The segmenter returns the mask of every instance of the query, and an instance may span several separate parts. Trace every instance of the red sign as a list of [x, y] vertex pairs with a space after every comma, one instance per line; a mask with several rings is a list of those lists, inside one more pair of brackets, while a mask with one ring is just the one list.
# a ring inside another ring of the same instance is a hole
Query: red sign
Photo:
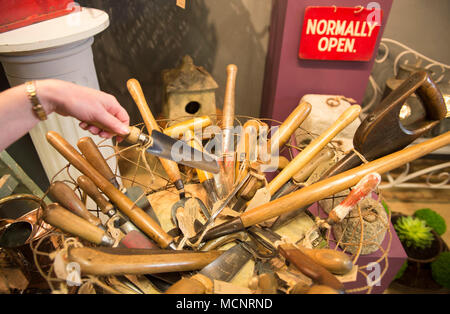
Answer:
[[369, 61], [372, 57], [380, 28], [381, 27], [382, 13], [382, 9], [372, 9], [353, 7], [307, 7], [305, 11], [304, 21], [300, 43], [299, 56], [302, 59], [335, 60], [358, 61]]

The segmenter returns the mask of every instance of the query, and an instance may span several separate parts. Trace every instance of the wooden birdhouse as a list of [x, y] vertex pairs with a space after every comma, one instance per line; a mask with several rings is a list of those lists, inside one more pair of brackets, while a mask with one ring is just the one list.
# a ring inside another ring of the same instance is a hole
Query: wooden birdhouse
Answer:
[[164, 117], [172, 120], [176, 119], [180, 121], [191, 119], [196, 116], [202, 116], [207, 115], [214, 119], [216, 114], [216, 108], [215, 91], [218, 87], [217, 83], [207, 71], [202, 66], [195, 66], [190, 56], [185, 56], [182, 60], [181, 64], [178, 68], [162, 71], [162, 77], [164, 90], [163, 113]]

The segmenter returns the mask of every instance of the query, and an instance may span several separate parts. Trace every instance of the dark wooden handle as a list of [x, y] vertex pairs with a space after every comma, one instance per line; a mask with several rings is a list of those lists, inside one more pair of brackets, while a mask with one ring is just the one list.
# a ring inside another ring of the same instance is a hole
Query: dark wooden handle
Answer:
[[117, 188], [119, 188], [119, 185], [114, 174], [104, 158], [104, 157], [91, 137], [84, 137], [78, 140], [77, 145], [81, 152], [90, 164], [110, 182]]
[[49, 204], [43, 214], [44, 221], [53, 226], [72, 235], [77, 236], [92, 243], [99, 245], [107, 245], [111, 246], [114, 242], [104, 231], [78, 216], [69, 211], [58, 204], [55, 203]]
[[84, 218], [86, 220], [90, 223], [97, 226], [102, 225], [101, 219], [90, 213], [81, 200], [76, 194], [68, 185], [63, 182], [59, 181], [55, 181], [50, 185], [49, 190], [50, 195], [59, 203], [64, 207], [80, 217]]
[[134, 254], [113, 254], [104, 252], [91, 248], [72, 248], [69, 252], [68, 257], [70, 261], [78, 263], [81, 267], [82, 273], [102, 276], [131, 274], [136, 275], [175, 272], [191, 271], [201, 269], [213, 261], [221, 255], [222, 251], [198, 252], [177, 252], [176, 254], [164, 253]]
[[[127, 81], [127, 87], [129, 92], [136, 104], [140, 112], [147, 129], [150, 135], [153, 130], [161, 131], [160, 130], [159, 126], [154, 117], [150, 109], [146, 100], [140, 84], [136, 79], [131, 79]], [[177, 163], [163, 158], [159, 158], [159, 159], [169, 178], [172, 183], [178, 182], [177, 187], [182, 181], [181, 174], [178, 167]]]
[[[446, 105], [441, 93], [427, 73], [423, 71], [419, 71], [414, 73], [397, 88], [381, 101], [379, 105], [362, 122], [355, 133], [354, 140], [354, 147], [369, 161], [375, 159], [403, 148], [407, 146], [420, 136], [429, 131], [443, 119], [446, 117]], [[408, 97], [414, 93], [418, 95], [424, 105], [426, 112], [426, 117], [406, 127], [402, 125], [399, 115], [400, 111]]]
[[114, 206], [101, 194], [97, 187], [91, 179], [84, 175], [82, 175], [77, 178], [77, 182], [80, 188], [92, 199], [93, 199], [102, 212], [102, 213], [107, 214], [113, 211], [114, 210]]
[[75, 150], [69, 143], [56, 132], [51, 131], [47, 133], [47, 141], [63, 156], [76, 168], [82, 173], [90, 178], [99, 189], [136, 225], [139, 229], [158, 243], [160, 247], [165, 248], [169, 246], [173, 242], [173, 238], [169, 235], [152, 219], [141, 209], [134, 204], [130, 199], [119, 190], [110, 182], [103, 177], [93, 166], [84, 159], [82, 155]]
[[281, 255], [284, 257], [303, 273], [305, 275], [309, 277], [314, 281], [319, 284], [325, 285], [340, 291], [344, 290], [343, 284], [325, 268], [318, 264], [312, 259], [301, 251], [291, 244], [282, 244], [278, 246]]

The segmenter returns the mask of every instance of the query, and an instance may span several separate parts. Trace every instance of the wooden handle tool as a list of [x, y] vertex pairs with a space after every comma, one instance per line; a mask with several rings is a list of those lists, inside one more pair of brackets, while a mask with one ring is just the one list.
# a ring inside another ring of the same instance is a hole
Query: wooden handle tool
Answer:
[[78, 140], [77, 146], [81, 152], [91, 165], [118, 189], [120, 189], [120, 186], [117, 180], [115, 175], [107, 163], [104, 157], [91, 137], [84, 137]]
[[259, 153], [257, 149], [258, 145], [257, 139], [262, 127], [269, 128], [266, 124], [254, 119], [252, 119], [245, 122], [243, 126], [243, 131], [240, 137], [240, 140], [237, 146], [237, 151], [235, 167], [235, 179], [238, 180], [241, 178], [245, 178], [248, 172], [249, 167], [251, 162], [256, 162]]
[[329, 249], [311, 249], [300, 246], [296, 246], [299, 250], [317, 263], [332, 273], [338, 275], [344, 275], [351, 271], [353, 267], [353, 263], [349, 255], [343, 252], [335, 250]]
[[77, 182], [79, 186], [90, 198], [94, 200], [97, 205], [100, 209], [102, 213], [106, 215], [111, 216], [115, 213], [114, 205], [109, 202], [100, 192], [97, 187], [91, 179], [84, 175], [82, 175], [77, 178]]
[[300, 102], [298, 106], [294, 109], [288, 117], [278, 128], [272, 135], [270, 140], [268, 142], [268, 146], [271, 152], [279, 151], [282, 147], [290, 138], [295, 131], [303, 122], [309, 115], [311, 111], [312, 107], [310, 103], [306, 102]]
[[56, 132], [51, 131], [47, 133], [47, 141], [78, 170], [91, 179], [94, 183], [119, 209], [124, 214], [143, 232], [158, 243], [160, 247], [165, 248], [169, 246], [174, 249], [173, 238], [169, 235], [152, 219], [140, 208], [135, 205], [130, 199], [114, 186], [111, 182], [106, 179], [89, 163], [84, 159], [82, 155], [75, 150], [69, 143]]
[[286, 183], [294, 175], [300, 170], [317, 154], [341, 131], [358, 117], [361, 111], [361, 107], [358, 105], [353, 105], [346, 110], [330, 127], [317, 138], [311, 142], [308, 146], [291, 161], [289, 165], [285, 168], [269, 183], [268, 188], [271, 195], [272, 195]]
[[100, 276], [121, 275], [132, 275], [155, 274], [174, 272], [194, 271], [203, 268], [222, 254], [222, 251], [197, 252], [183, 251], [172, 251], [166, 252], [150, 249], [125, 249], [105, 250], [83, 247], [85, 248], [71, 248], [68, 253], [68, 257], [71, 262], [75, 262], [79, 264], [83, 274], [87, 274]]
[[198, 117], [181, 122], [164, 129], [164, 133], [172, 137], [174, 137], [178, 139], [182, 136], [184, 135], [185, 131], [190, 130], [194, 132], [198, 130], [201, 130], [211, 125], [212, 125], [212, 123], [211, 119], [207, 116], [200, 116], [202, 117]]
[[222, 197], [228, 195], [231, 191], [233, 187], [235, 174], [234, 173], [235, 169], [234, 162], [235, 164], [234, 147], [234, 135], [233, 131], [235, 114], [235, 94], [236, 78], [238, 69], [236, 65], [231, 64], [227, 66], [227, 78], [224, 101], [222, 123], [222, 146], [223, 160], [220, 164], [221, 168], [221, 180], [221, 184], [219, 192], [222, 196]]
[[[134, 100], [140, 112], [146, 127], [150, 136], [153, 130], [159, 131], [159, 126], [154, 117], [150, 109], [146, 100], [140, 84], [136, 79], [131, 79], [127, 81], [127, 87], [130, 94]], [[184, 185], [182, 180], [180, 171], [176, 162], [162, 158], [159, 159], [169, 178], [170, 182], [174, 183], [177, 189], [180, 193], [180, 198], [184, 198]]]
[[370, 173], [375, 172], [382, 174], [397, 168], [407, 163], [426, 155], [431, 152], [442, 147], [450, 144], [450, 131], [443, 134], [413, 146], [404, 149], [334, 176], [305, 187], [299, 190], [260, 206], [250, 209], [234, 219], [210, 229], [203, 237], [204, 240], [210, 240], [228, 234], [240, 231], [248, 227], [289, 212], [294, 211], [349, 188], [355, 185], [366, 175]]
[[114, 240], [110, 237], [101, 229], [93, 225], [87, 221], [64, 208], [56, 203], [48, 204], [46, 211], [44, 209], [43, 218], [45, 222], [61, 230], [90, 242], [98, 245], [111, 246], [114, 244]]
[[315, 263], [315, 261], [291, 244], [280, 244], [278, 247], [280, 254], [284, 257], [300, 270], [304, 274], [309, 277], [315, 282], [319, 284], [328, 286], [339, 291], [345, 291], [342, 283], [325, 268], [319, 264]]
[[[412, 143], [413, 141], [432, 129], [446, 117], [447, 112], [446, 103], [439, 89], [428, 73], [424, 71], [419, 71], [414, 73], [399, 86], [383, 99], [362, 122], [354, 134], [353, 145], [356, 151], [363, 155], [366, 160], [371, 161], [403, 148]], [[417, 96], [424, 108], [425, 112], [424, 117], [411, 124], [404, 126], [400, 118], [400, 112], [407, 100], [412, 94]], [[350, 152], [329, 170], [323, 177], [329, 177], [358, 166], [362, 164], [361, 158], [354, 152]]]
[[90, 223], [96, 226], [102, 226], [103, 228], [100, 218], [94, 215], [89, 211], [81, 200], [71, 188], [65, 183], [61, 181], [55, 181], [50, 185], [49, 190], [50, 195], [54, 198], [54, 200], [73, 213], [89, 222]]

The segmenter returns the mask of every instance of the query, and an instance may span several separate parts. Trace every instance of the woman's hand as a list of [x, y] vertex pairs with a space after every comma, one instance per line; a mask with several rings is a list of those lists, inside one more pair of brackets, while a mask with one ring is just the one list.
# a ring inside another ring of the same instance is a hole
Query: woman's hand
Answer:
[[104, 138], [110, 138], [115, 135], [124, 136], [129, 133], [129, 116], [125, 109], [120, 105], [115, 97], [109, 94], [90, 88], [81, 86], [65, 81], [51, 79], [47, 80], [37, 81], [37, 94], [47, 113], [55, 112], [64, 116], [71, 116], [79, 120], [81, 129], [90, 131], [93, 135], [98, 135]]

